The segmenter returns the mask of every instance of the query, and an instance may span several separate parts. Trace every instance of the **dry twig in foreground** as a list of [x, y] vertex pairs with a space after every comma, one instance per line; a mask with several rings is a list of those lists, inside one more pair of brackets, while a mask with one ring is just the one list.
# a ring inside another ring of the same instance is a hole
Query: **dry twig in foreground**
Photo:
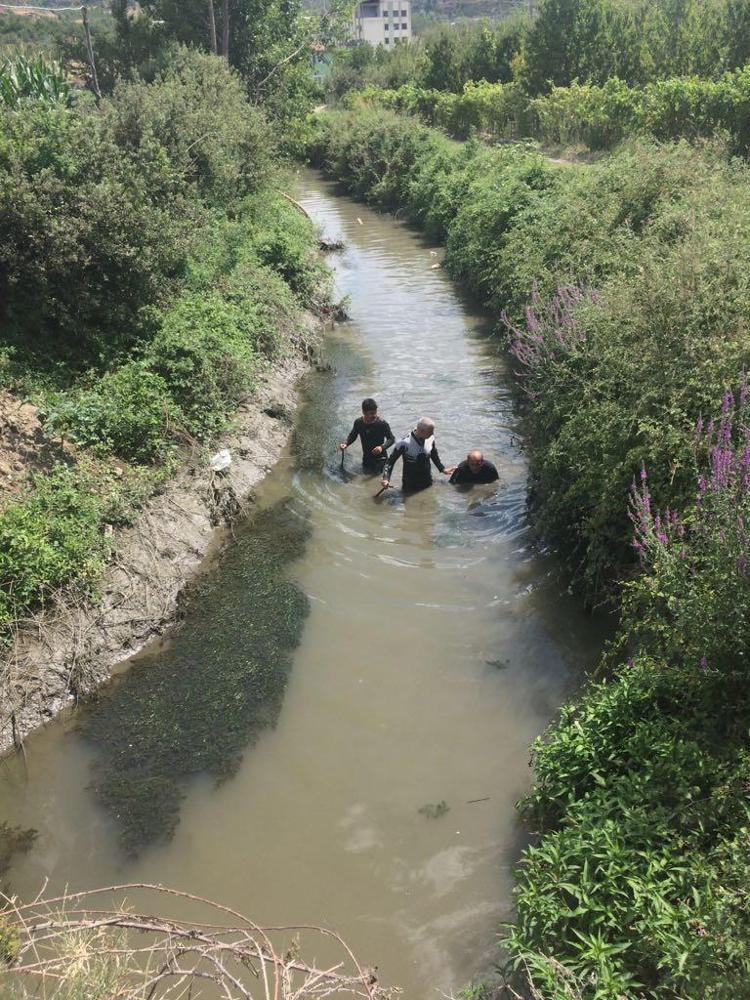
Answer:
[[[84, 984], [88, 976], [105, 990], [96, 994], [116, 1000], [175, 1000], [179, 997], [203, 995], [231, 1000], [304, 1000], [329, 997], [360, 997], [366, 1000], [389, 1000], [401, 991], [380, 987], [373, 969], [361, 965], [338, 933], [314, 925], [262, 928], [233, 909], [195, 895], [148, 884], [132, 883], [24, 902], [0, 894], [0, 929], [12, 947], [11, 961], [0, 978], [16, 988], [19, 997], [32, 996], [49, 1000], [74, 994], [65, 987]], [[169, 897], [178, 902], [181, 913], [200, 908], [201, 919], [171, 919], [138, 912], [125, 905], [125, 893], [137, 894], [139, 904], [152, 911], [165, 908]], [[308, 954], [312, 943], [332, 959], [323, 963], [303, 957], [301, 940]]]

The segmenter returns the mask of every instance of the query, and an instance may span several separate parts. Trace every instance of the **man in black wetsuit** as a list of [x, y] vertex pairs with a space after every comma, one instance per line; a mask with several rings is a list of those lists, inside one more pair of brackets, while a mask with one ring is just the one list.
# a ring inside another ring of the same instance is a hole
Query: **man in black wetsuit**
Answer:
[[499, 479], [499, 475], [495, 466], [491, 462], [484, 460], [482, 452], [478, 450], [473, 450], [468, 453], [466, 460], [460, 463], [451, 476], [450, 484], [485, 484], [493, 482]]
[[441, 473], [450, 475], [456, 467], [444, 467], [438, 454], [434, 439], [434, 422], [430, 418], [422, 417], [410, 435], [397, 442], [395, 447], [387, 461], [383, 473], [382, 485], [385, 487], [389, 485], [395, 463], [399, 458], [403, 458], [403, 469], [402, 488], [404, 492], [416, 492], [432, 485], [431, 462], [435, 465]]
[[343, 453], [359, 436], [362, 447], [362, 463], [365, 471], [380, 471], [387, 456], [387, 450], [394, 442], [394, 437], [388, 422], [378, 416], [377, 402], [371, 398], [366, 398], [362, 403], [362, 417], [356, 419], [346, 441], [340, 443], [339, 448]]

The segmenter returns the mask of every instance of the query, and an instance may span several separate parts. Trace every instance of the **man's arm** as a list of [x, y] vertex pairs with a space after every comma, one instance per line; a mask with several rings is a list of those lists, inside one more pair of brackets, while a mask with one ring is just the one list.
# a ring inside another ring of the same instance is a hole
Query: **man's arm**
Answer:
[[395, 442], [395, 438], [389, 425], [387, 421], [384, 421], [384, 426], [386, 434], [386, 438], [382, 446], [384, 451], [392, 446]]
[[359, 430], [358, 426], [359, 420], [355, 420], [355, 421], [353, 426], [346, 441], [341, 443], [340, 448], [343, 450], [351, 445], [356, 440], [359, 435]]
[[402, 455], [405, 447], [401, 445], [396, 447], [388, 458], [385, 464], [382, 476], [382, 482], [385, 483], [389, 482], [396, 462]]
[[439, 456], [437, 448], [434, 443], [430, 453], [431, 462], [432, 461], [441, 473], [445, 473], [446, 470]]
[[456, 470], [456, 466], [445, 467], [440, 459], [436, 446], [434, 444], [430, 453], [431, 459], [441, 473], [451, 475]]

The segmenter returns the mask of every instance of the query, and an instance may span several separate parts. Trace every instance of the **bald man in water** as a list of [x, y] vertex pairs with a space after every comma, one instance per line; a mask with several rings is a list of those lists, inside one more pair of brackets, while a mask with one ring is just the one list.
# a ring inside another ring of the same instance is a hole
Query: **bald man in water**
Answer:
[[404, 492], [416, 492], [432, 485], [431, 462], [443, 474], [449, 475], [455, 471], [456, 467], [444, 467], [439, 457], [434, 438], [435, 423], [431, 418], [422, 417], [410, 435], [397, 442], [385, 466], [382, 482], [383, 488], [389, 485], [395, 463], [401, 457], [403, 461], [403, 469], [402, 488]]
[[460, 463], [451, 476], [450, 484], [486, 484], [499, 480], [499, 475], [495, 466], [490, 462], [485, 460], [481, 451], [473, 450], [468, 453], [466, 460]]

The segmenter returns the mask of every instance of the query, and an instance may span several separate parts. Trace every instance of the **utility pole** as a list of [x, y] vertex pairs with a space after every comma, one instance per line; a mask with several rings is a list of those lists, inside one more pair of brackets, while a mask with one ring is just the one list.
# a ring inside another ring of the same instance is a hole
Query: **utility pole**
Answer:
[[222, 54], [229, 62], [229, 47], [230, 25], [230, 8], [229, 0], [223, 0], [222, 43]]
[[91, 34], [88, 16], [88, 6], [84, 3], [82, 7], [82, 18], [85, 34], [86, 46], [92, 73], [92, 83], [95, 96], [98, 104], [102, 97], [99, 85]]
[[214, 0], [208, 0], [208, 6], [209, 24], [211, 47], [212, 52], [216, 55], [218, 52], [216, 25], [215, 17]]

